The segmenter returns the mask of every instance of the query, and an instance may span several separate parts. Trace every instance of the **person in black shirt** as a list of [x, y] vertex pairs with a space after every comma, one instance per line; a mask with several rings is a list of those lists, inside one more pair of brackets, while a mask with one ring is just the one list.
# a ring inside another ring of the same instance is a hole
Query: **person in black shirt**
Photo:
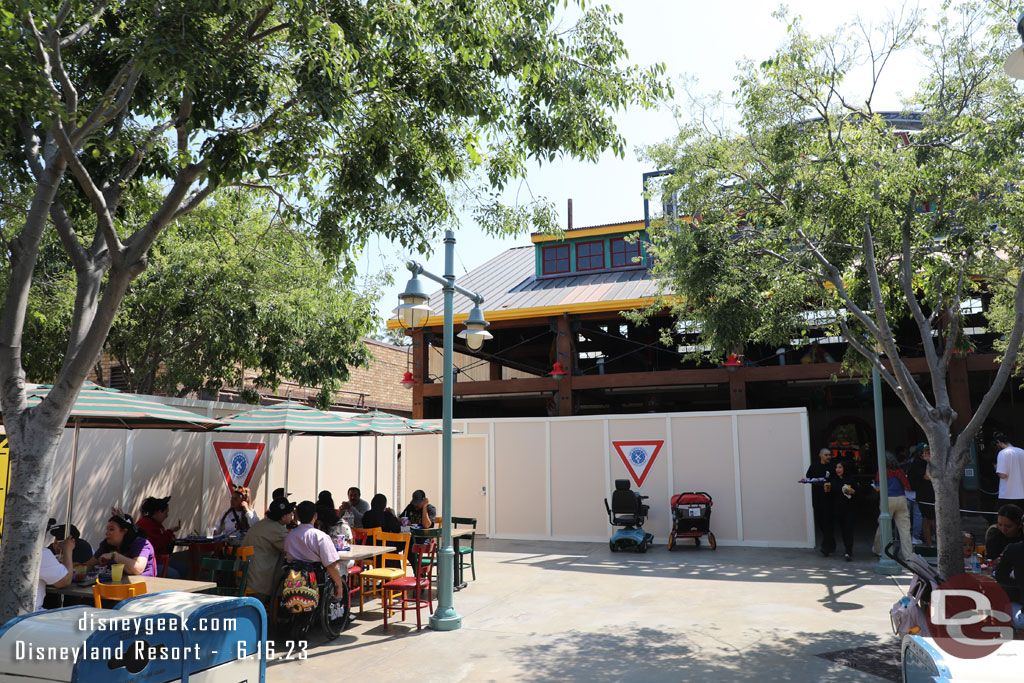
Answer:
[[823, 555], [827, 557], [835, 550], [836, 545], [834, 529], [835, 525], [834, 515], [835, 503], [832, 494], [832, 484], [833, 472], [830, 464], [832, 456], [831, 450], [823, 447], [818, 453], [819, 462], [810, 464], [805, 475], [807, 479], [825, 479], [824, 483], [812, 483], [812, 504], [815, 523], [822, 536], [820, 550]]
[[423, 490], [417, 490], [413, 492], [411, 503], [402, 511], [400, 517], [407, 517], [410, 526], [418, 526], [426, 529], [435, 526], [436, 510], [434, 506], [430, 504]]
[[1012, 504], [1007, 504], [1000, 507], [997, 518], [997, 524], [987, 528], [985, 539], [986, 550], [985, 555], [988, 559], [998, 561], [1004, 549], [1010, 544], [1024, 540], [1024, 526], [1022, 526], [1022, 516], [1024, 512], [1020, 507]]
[[362, 515], [362, 528], [367, 529], [380, 527], [385, 533], [401, 533], [401, 523], [391, 510], [387, 506], [387, 501], [385, 495], [377, 493], [372, 499], [370, 505], [370, 509]]
[[854, 526], [856, 515], [854, 496], [857, 489], [857, 485], [850, 472], [847, 472], [846, 463], [839, 461], [835, 465], [832, 487], [832, 495], [835, 500], [835, 506], [836, 520], [842, 533], [846, 561], [852, 561], [854, 530]]

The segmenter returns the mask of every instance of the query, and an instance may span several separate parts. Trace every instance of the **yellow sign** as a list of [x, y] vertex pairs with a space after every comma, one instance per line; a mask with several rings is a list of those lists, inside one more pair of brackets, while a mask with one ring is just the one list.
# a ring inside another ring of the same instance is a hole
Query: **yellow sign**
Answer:
[[3, 522], [7, 490], [9, 483], [10, 472], [9, 463], [9, 452], [8, 441], [5, 435], [0, 434], [0, 542], [2, 542]]

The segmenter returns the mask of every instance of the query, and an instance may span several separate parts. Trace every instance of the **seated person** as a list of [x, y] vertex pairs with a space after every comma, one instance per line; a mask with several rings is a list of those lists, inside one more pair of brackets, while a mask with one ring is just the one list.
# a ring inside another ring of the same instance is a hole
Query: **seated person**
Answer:
[[74, 536], [59, 543], [60, 561], [49, 548], [43, 548], [41, 558], [36, 598], [35, 611], [41, 611], [46, 593], [46, 587], [50, 585], [59, 588], [69, 585], [73, 577], [73, 554], [76, 544]]
[[284, 545], [286, 560], [292, 562], [320, 563], [334, 581], [335, 587], [334, 598], [338, 600], [342, 599], [344, 586], [339, 567], [339, 557], [331, 538], [325, 533], [313, 527], [313, 523], [316, 519], [316, 505], [311, 501], [302, 501], [295, 510], [300, 525], [288, 533]]
[[408, 518], [409, 526], [418, 526], [425, 529], [433, 527], [436, 516], [436, 510], [434, 506], [430, 504], [423, 490], [417, 490], [413, 492], [411, 501], [399, 516]]
[[108, 520], [105, 538], [99, 545], [94, 555], [87, 563], [87, 567], [91, 568], [96, 565], [104, 567], [114, 564], [124, 564], [124, 574], [135, 575], [156, 576], [156, 565], [153, 546], [138, 530], [129, 518], [114, 515]]
[[356, 528], [364, 528], [362, 524], [362, 517], [370, 508], [370, 504], [361, 498], [361, 490], [357, 487], [350, 487], [347, 492], [348, 500], [341, 502], [340, 511], [344, 519], [349, 512], [351, 515], [351, 520], [350, 525]]
[[387, 507], [386, 495], [377, 493], [372, 499], [369, 510], [362, 515], [363, 529], [380, 528], [383, 532], [392, 533], [401, 533], [401, 523], [392, 510]]
[[250, 559], [249, 569], [247, 577], [247, 588], [253, 592], [257, 598], [268, 603], [275, 588], [283, 573], [283, 562], [285, 554], [285, 540], [288, 534], [288, 525], [293, 521], [295, 505], [284, 498], [277, 498], [272, 501], [266, 517], [252, 525], [243, 540], [244, 545], [253, 546], [254, 552]]
[[[341, 541], [351, 546], [353, 539], [352, 530], [345, 521], [339, 517], [337, 510], [325, 507], [321, 508], [318, 504], [317, 511], [317, 527], [329, 535], [336, 548]], [[345, 566], [346, 570], [354, 565], [354, 561], [348, 560]]]
[[[93, 549], [87, 541], [81, 539], [79, 529], [75, 526], [71, 524], [71, 538], [75, 541], [73, 545], [74, 551], [72, 559], [74, 564], [86, 564], [93, 554]], [[64, 540], [66, 525], [57, 525], [55, 519], [50, 518], [47, 525], [47, 529], [54, 539], [54, 542], [49, 546], [52, 552], [55, 556], [59, 556], [61, 549], [60, 542]]]
[[987, 529], [985, 539], [986, 551], [985, 555], [987, 559], [997, 561], [1006, 547], [1011, 543], [1024, 540], [1024, 527], [1022, 527], [1022, 516], [1024, 516], [1024, 510], [1014, 504], [1006, 504], [999, 508], [996, 524]]
[[995, 579], [1005, 590], [1011, 601], [1011, 613], [1014, 629], [1024, 629], [1024, 614], [1021, 609], [1024, 596], [1024, 542], [1015, 542], [1006, 546], [1001, 555], [995, 571]]
[[215, 531], [216, 535], [229, 535], [237, 533], [244, 535], [259, 519], [252, 507], [249, 489], [244, 487], [233, 487], [229, 508], [221, 517]]
[[[168, 514], [170, 496], [164, 498], [146, 497], [141, 506], [142, 517], [137, 521], [137, 527], [146, 537], [153, 547], [156, 556], [170, 556], [174, 550], [175, 533], [182, 527], [180, 519], [173, 528], [167, 529], [163, 526]], [[186, 569], [183, 565], [172, 562], [165, 573], [168, 578], [180, 578], [185, 573]]]

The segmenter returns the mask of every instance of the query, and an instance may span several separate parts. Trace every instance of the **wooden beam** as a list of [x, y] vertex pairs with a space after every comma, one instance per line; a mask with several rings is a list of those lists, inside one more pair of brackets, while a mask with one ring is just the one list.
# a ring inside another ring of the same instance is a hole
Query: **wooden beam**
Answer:
[[[558, 390], [558, 381], [548, 377], [542, 378], [533, 378], [511, 379], [495, 381], [475, 381], [457, 382], [453, 384], [453, 395], [460, 396], [528, 392], [554, 392]], [[440, 383], [423, 385], [423, 396], [428, 397], [442, 396], [442, 387]]]
[[558, 399], [558, 416], [570, 416], [574, 414], [573, 405], [573, 373], [576, 364], [572, 334], [569, 317], [566, 313], [557, 318], [556, 349], [556, 361], [561, 363], [567, 374], [559, 380]]
[[668, 385], [723, 384], [729, 381], [728, 371], [722, 368], [677, 370], [607, 374], [603, 375], [591, 374], [574, 377], [574, 389], [579, 390], [628, 387], [638, 387]]
[[739, 368], [729, 371], [729, 380], [730, 410], [745, 410], [747, 406], [746, 397], [746, 389], [745, 372], [746, 368]]

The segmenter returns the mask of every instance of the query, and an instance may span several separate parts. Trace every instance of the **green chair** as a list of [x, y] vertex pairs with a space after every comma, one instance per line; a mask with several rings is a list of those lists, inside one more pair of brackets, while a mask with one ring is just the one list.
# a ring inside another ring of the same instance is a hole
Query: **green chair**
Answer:
[[[236, 558], [229, 559], [203, 558], [201, 563], [201, 579], [217, 583], [217, 587], [201, 591], [208, 594], [238, 597], [244, 597], [249, 565], [249, 561]], [[202, 576], [202, 574], [209, 572], [207, 576]]]
[[[477, 518], [459, 517], [452, 517], [453, 528], [458, 528], [460, 524], [472, 526], [474, 533], [468, 537], [469, 545], [460, 544], [459, 549], [459, 554], [460, 570], [465, 577], [464, 571], [467, 566], [471, 568], [473, 580], [476, 581], [475, 568], [475, 533], [477, 522]], [[469, 561], [467, 562], [467, 557], [468, 555]]]

